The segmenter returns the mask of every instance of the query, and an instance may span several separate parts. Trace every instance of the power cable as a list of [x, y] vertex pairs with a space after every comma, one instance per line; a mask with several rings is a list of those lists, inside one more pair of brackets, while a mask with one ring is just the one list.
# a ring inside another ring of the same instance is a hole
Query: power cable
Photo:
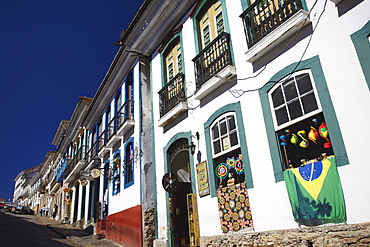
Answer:
[[[302, 61], [305, 54], [311, 42], [314, 33], [326, 8], [327, 2], [327, 0], [325, 0], [324, 6], [322, 11], [319, 16], [316, 24], [314, 28], [307, 44], [298, 62], [291, 72], [290, 71], [289, 75], [284, 81], [288, 80]], [[257, 91], [261, 89], [265, 86], [270, 83], [277, 83], [280, 81], [267, 81], [262, 87], [254, 89], [248, 90], [236, 89], [230, 90], [232, 89], [227, 90], [232, 94], [233, 97], [237, 98], [241, 97], [244, 93]], [[313, 5], [304, 21], [299, 30], [298, 29], [294, 36], [285, 46], [277, 56], [280, 56], [291, 43], [298, 35], [299, 33], [305, 25], [304, 26], [305, 23], [308, 19], [313, 9], [316, 5], [318, 1], [319, 0], [316, 0]], [[264, 66], [261, 71], [260, 71], [255, 75], [250, 77], [239, 79], [236, 80], [245, 80], [255, 78], [260, 75], [271, 61], [264, 65]]]

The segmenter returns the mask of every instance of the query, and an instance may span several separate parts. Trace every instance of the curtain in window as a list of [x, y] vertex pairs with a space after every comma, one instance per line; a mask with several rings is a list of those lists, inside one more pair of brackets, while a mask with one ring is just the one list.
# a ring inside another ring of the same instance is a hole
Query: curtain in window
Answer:
[[327, 223], [342, 223], [346, 222], [346, 210], [342, 188], [334, 156], [330, 156], [320, 161], [314, 162], [297, 168], [289, 169], [284, 172], [284, 176], [288, 194], [290, 201], [294, 218], [296, 222], [302, 225], [310, 226], [319, 225]]

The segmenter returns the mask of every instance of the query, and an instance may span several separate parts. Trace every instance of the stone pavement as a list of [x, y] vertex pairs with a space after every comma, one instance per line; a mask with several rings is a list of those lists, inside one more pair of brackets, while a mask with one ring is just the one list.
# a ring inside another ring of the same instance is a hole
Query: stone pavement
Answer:
[[95, 246], [102, 247], [112, 247], [110, 246], [122, 247], [122, 246], [109, 240], [105, 239], [98, 239], [96, 235], [93, 235], [92, 230], [83, 230], [73, 226], [69, 224], [64, 224], [54, 220], [48, 217], [42, 217], [37, 215], [35, 216], [39, 221], [39, 222], [53, 230], [68, 240], [73, 246], [78, 247], [91, 247]]

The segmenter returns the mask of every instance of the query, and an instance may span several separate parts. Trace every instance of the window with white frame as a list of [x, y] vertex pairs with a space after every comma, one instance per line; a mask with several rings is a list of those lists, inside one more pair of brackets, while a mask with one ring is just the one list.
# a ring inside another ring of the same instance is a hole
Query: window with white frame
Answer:
[[211, 133], [212, 153], [215, 175], [216, 187], [223, 187], [244, 182], [245, 180], [242, 158], [235, 113], [233, 112], [228, 112], [216, 119], [210, 127]]
[[279, 142], [281, 157], [283, 161], [283, 169], [294, 167], [298, 167], [308, 161], [320, 158], [322, 154], [333, 155], [333, 151], [330, 140], [328, 128], [323, 114], [310, 71], [305, 70], [290, 75], [276, 84], [269, 92], [269, 97], [271, 108], [273, 112], [273, 116], [276, 138]]

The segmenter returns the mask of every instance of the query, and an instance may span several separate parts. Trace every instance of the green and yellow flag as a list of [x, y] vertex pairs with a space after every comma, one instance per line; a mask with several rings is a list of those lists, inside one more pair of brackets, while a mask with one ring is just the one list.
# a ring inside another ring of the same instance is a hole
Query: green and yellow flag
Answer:
[[327, 223], [346, 223], [346, 212], [344, 198], [341, 184], [335, 161], [335, 156], [331, 156], [321, 161], [315, 162], [304, 166], [284, 171], [284, 177], [295, 221], [301, 225], [311, 226], [324, 224]]

